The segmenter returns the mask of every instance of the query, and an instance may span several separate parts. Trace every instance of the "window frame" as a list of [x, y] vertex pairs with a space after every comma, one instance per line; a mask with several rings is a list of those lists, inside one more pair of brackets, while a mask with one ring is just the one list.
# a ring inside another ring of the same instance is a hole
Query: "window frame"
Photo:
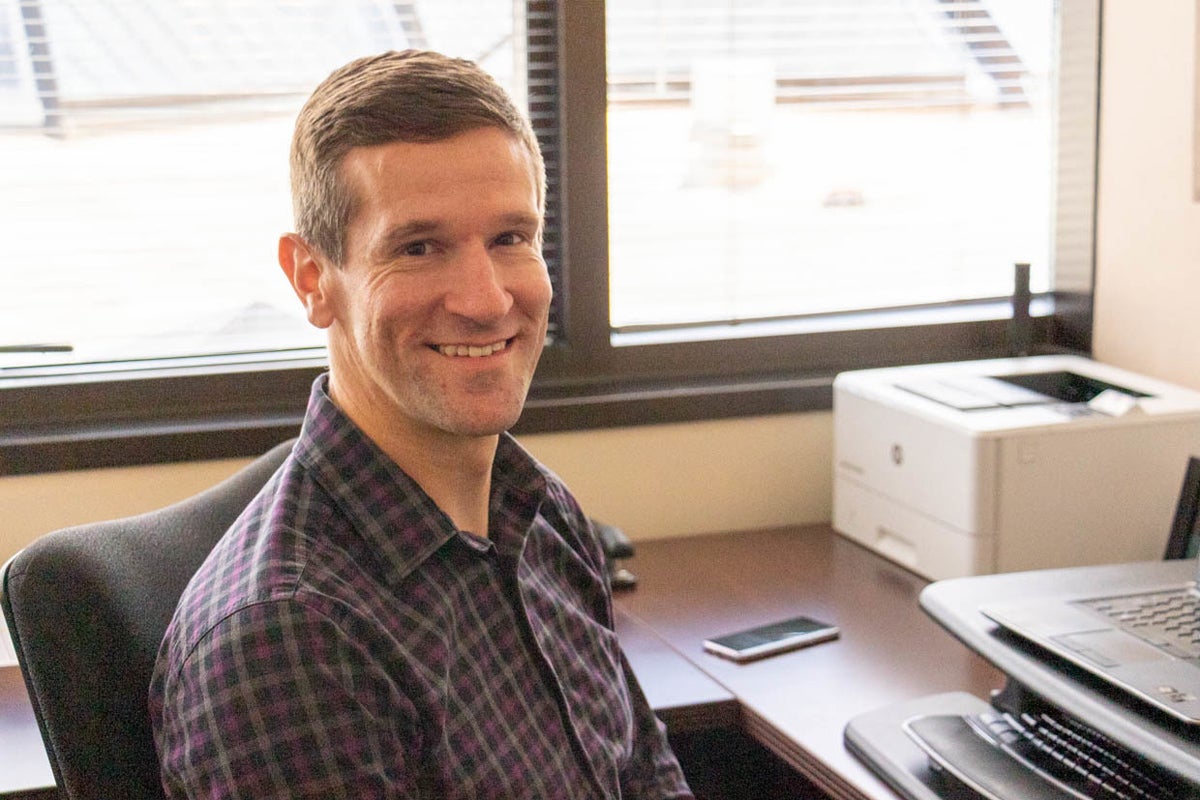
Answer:
[[[564, 49], [562, 110], [564, 155], [564, 216], [566, 301], [562, 308], [565, 339], [547, 348], [520, 430], [535, 431], [681, 421], [829, 409], [832, 404], [832, 379], [839, 371], [895, 365], [1011, 356], [1012, 303], [1003, 298], [908, 309], [887, 309], [789, 321], [746, 322], [703, 331], [693, 328], [691, 341], [673, 341], [671, 336], [616, 335], [609, 326], [608, 241], [607, 220], [605, 18], [604, 3], [560, 3], [560, 41], [572, 43]], [[1029, 344], [1038, 352], [1091, 352], [1091, 291], [1053, 291], [1033, 298]], [[1095, 157], [1086, 168], [1091, 200], [1086, 224], [1095, 225]], [[1090, 286], [1095, 245], [1088, 229], [1087, 274], [1081, 278]]]
[[[514, 432], [523, 434], [825, 410], [831, 408], [833, 376], [848, 369], [1009, 356], [1012, 305], [1004, 299], [735, 325], [692, 332], [692, 341], [664, 334], [613, 334], [608, 323], [605, 4], [531, 0], [530, 9], [557, 15], [561, 172], [561, 296], [557, 299], [561, 328], [543, 355], [525, 411]], [[62, 366], [0, 376], [0, 475], [171, 462], [256, 455], [298, 431], [312, 382], [326, 367], [322, 350], [108, 364], [88, 373]], [[1090, 287], [1035, 296], [1031, 309], [1030, 341], [1033, 352], [1090, 352], [1092, 301]], [[1095, 244], [1088, 230], [1089, 271]], [[1094, 188], [1095, 157], [1086, 167]], [[1093, 191], [1089, 218], [1096, 218]]]

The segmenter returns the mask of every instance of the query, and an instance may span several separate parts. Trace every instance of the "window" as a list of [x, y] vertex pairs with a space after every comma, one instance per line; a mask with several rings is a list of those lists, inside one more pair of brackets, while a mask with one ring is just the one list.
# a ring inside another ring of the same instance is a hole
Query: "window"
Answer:
[[[1034, 344], [1085, 350], [1089, 348], [1099, 27], [1099, 4], [1093, 0], [858, 0], [849, 3], [814, 0], [610, 0], [605, 4], [565, 4], [568, 77], [564, 102], [568, 253], [567, 358], [550, 358], [541, 392], [584, 384], [618, 404], [636, 396], [664, 415], [718, 415], [828, 405], [830, 377], [841, 369], [1008, 355], [1015, 263], [1030, 263]], [[820, 159], [796, 150], [800, 135], [821, 142]], [[588, 424], [588, 415], [571, 406], [571, 424]], [[606, 75], [602, 92], [592, 73]], [[603, 43], [593, 32], [606, 25]]]
[[[418, 3], [342, 3], [323, 0], [207, 0], [203, 3], [156, 0], [0, 0], [0, 51], [8, 80], [0, 85], [0, 123], [9, 127], [0, 140], [0, 219], [5, 220], [7, 261], [20, 289], [0, 294], [0, 345], [34, 352], [10, 353], [6, 363], [94, 363], [319, 348], [324, 336], [312, 329], [274, 262], [274, 237], [292, 226], [287, 156], [294, 116], [310, 90], [333, 69], [359, 55], [408, 47], [430, 47], [475, 60], [519, 96], [526, 96], [525, 45], [517, 40], [512, 0], [460, 0]], [[469, 13], [473, 25], [458, 24]]]
[[793, 317], [1001, 297], [1012, 291], [1014, 263], [1030, 263], [1034, 292], [1050, 289], [1051, 206], [1053, 195], [1053, 4], [1040, 0], [981, 2], [649, 0], [608, 0], [607, 17], [611, 322], [617, 330]]
[[393, 47], [427, 46], [476, 59], [528, 102], [546, 150], [551, 182], [549, 257], [557, 285], [554, 329], [521, 428], [529, 431], [827, 407], [831, 376], [840, 369], [1005, 354], [1013, 261], [1032, 264], [1035, 343], [1087, 349], [1088, 332], [1099, 0], [610, 0], [592, 3], [499, 0], [333, 3], [326, 0], [0, 0], [0, 230], [4, 230], [6, 291], [0, 300], [0, 426], [0, 472], [253, 453], [293, 431], [324, 355], [274, 265], [274, 235], [290, 227], [285, 158], [292, 117], [312, 84], [351, 56]]

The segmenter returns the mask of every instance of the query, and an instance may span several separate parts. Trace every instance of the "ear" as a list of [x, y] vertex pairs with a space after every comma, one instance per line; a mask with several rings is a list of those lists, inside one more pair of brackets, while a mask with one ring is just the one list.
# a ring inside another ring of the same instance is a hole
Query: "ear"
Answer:
[[295, 293], [305, 307], [308, 321], [317, 328], [328, 328], [335, 319], [333, 301], [330, 295], [332, 275], [325, 274], [337, 269], [297, 234], [287, 233], [280, 236], [278, 247], [278, 261]]

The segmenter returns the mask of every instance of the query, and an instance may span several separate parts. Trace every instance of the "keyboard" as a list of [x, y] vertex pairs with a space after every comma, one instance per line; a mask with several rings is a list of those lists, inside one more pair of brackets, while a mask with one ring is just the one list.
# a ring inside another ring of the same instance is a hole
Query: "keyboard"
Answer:
[[1015, 714], [994, 710], [974, 715], [933, 715], [906, 721], [905, 730], [928, 755], [932, 765], [972, 791], [972, 796], [996, 800], [1178, 800], [1200, 796], [1200, 789], [1133, 754], [1104, 735], [1054, 709]]
[[1200, 596], [1193, 589], [1181, 589], [1160, 592], [1081, 601], [1078, 605], [1100, 614], [1122, 629], [1144, 640], [1170, 655], [1179, 658], [1200, 658]]
[[968, 717], [967, 722], [976, 732], [993, 739], [999, 747], [1031, 767], [1089, 798], [1116, 798], [1136, 800], [1174, 800], [1192, 795], [1177, 779], [1130, 753], [1107, 737], [1068, 717], [1048, 712], [1013, 714], [997, 712]]

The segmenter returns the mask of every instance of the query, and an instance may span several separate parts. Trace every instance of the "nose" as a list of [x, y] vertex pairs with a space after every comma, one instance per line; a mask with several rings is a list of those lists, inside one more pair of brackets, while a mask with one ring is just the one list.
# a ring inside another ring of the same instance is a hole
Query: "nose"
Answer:
[[514, 299], [504, 281], [504, 276], [485, 245], [471, 246], [463, 253], [459, 269], [454, 270], [445, 303], [447, 310], [453, 314], [475, 322], [485, 324], [497, 321], [506, 316], [513, 305]]

